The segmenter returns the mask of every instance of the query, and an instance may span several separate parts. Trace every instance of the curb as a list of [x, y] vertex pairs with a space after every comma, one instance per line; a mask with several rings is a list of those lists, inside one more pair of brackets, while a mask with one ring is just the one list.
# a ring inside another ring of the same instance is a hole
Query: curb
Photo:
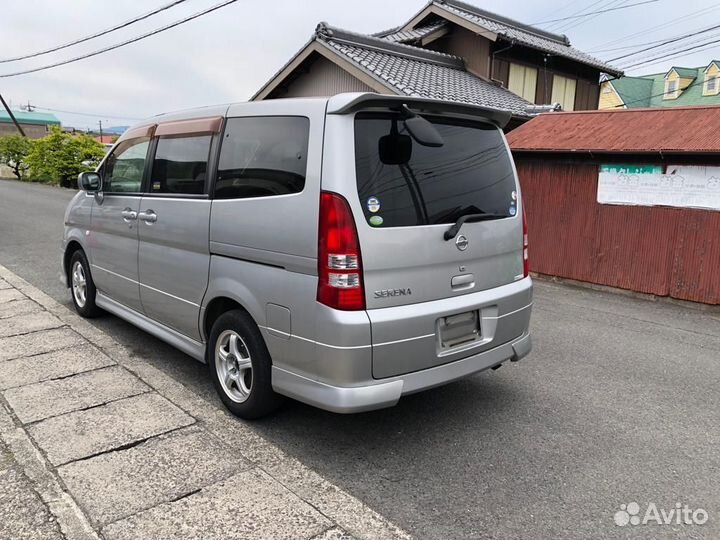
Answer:
[[[348, 538], [347, 532], [359, 539], [377, 540], [390, 539], [410, 540], [412, 536], [349, 494], [262, 437], [247, 423], [205, 401], [182, 384], [160, 370], [132, 356], [125, 347], [78, 315], [0, 264], [0, 278], [38, 304], [177, 407], [195, 419], [201, 427], [235, 449], [238, 454], [337, 525], [325, 531], [315, 538]], [[17, 427], [9, 411], [0, 408], [0, 434], [36, 484], [38, 492], [57, 518], [66, 537], [70, 540], [99, 539], [86, 516], [65, 490], [23, 428]]]

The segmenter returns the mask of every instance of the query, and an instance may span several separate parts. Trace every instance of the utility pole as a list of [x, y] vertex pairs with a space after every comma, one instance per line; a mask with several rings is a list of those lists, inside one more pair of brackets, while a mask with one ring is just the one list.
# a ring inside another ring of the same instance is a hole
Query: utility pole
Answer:
[[1, 94], [0, 95], [0, 100], [5, 109], [8, 113], [14, 124], [20, 133], [23, 137], [26, 137], [26, 135], [7, 104]]
[[100, 138], [101, 144], [103, 141], [103, 137], [102, 124], [102, 120], [99, 120], [98, 122], [99, 124], [99, 128]]
[[28, 99], [27, 105], [20, 107], [23, 109], [27, 111], [28, 112], [33, 112], [36, 107], [32, 105], [31, 104], [29, 100]]

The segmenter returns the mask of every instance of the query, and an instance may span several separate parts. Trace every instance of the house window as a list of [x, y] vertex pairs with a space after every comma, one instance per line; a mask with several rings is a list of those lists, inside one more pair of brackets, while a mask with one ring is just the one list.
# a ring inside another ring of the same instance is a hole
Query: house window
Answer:
[[679, 83], [678, 79], [667, 79], [666, 82], [664, 99], [676, 99], [678, 96], [678, 91]]
[[717, 79], [720, 78], [720, 69], [713, 63], [706, 69], [704, 82], [703, 95], [708, 96], [718, 95], [720, 92], [720, 81]]
[[512, 92], [522, 97], [531, 103], [535, 103], [537, 80], [537, 69], [531, 67], [510, 63], [508, 89]]
[[564, 111], [570, 111], [574, 110], [574, 106], [576, 89], [576, 80], [554, 74], [553, 80], [551, 103], [559, 103]]

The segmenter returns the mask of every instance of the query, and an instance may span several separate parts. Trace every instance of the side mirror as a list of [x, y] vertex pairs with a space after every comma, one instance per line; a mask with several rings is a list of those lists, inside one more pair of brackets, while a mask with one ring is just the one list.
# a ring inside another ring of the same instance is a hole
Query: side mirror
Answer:
[[79, 174], [78, 179], [78, 186], [83, 190], [88, 192], [95, 193], [100, 192], [102, 188], [102, 179], [99, 173], [93, 172], [84, 172]]

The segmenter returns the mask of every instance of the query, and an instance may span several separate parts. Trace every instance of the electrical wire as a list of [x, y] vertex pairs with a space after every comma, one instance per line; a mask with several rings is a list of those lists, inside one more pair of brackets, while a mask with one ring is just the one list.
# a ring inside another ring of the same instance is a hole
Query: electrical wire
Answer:
[[[564, 25], [559, 28], [559, 31], [566, 32], [571, 29], [591, 21], [602, 15], [599, 13], [586, 18], [573, 22], [568, 23], [564, 23]], [[606, 9], [614, 8], [615, 9], [620, 9], [625, 7], [629, 0], [614, 0], [609, 3], [604, 5], [603, 8]]]
[[[578, 15], [579, 15], [586, 12], [587, 10], [605, 2], [607, 0], [596, 0], [584, 8], [581, 8], [580, 10], [573, 12], [571, 16]], [[551, 30], [551, 27], [556, 26], [561, 26], [556, 23], [547, 23], [550, 25], [546, 28], [549, 30], [553, 31], [555, 30]]]
[[657, 2], [659, 0], [646, 0], [632, 4], [619, 6], [596, 11], [590, 12], [584, 14], [571, 16], [555, 19], [533, 23], [530, 25], [539, 25], [556, 22], [572, 20], [585, 17], [592, 15], [601, 14], [613, 11], [630, 8], [636, 6], [651, 3]]
[[7, 78], [41, 71], [65, 65], [102, 54], [139, 41], [173, 28], [234, 3], [239, 0], [227, 0], [209, 8], [149, 32], [114, 45], [106, 47], [81, 56], [35, 68], [9, 73], [0, 74], [0, 78]]
[[651, 65], [670, 58], [680, 56], [684, 53], [715, 45], [720, 41], [716, 38], [711, 41], [682, 49], [665, 53], [661, 55], [637, 62], [622, 66], [622, 69], [627, 69], [637, 67], [644, 65]]
[[126, 27], [148, 18], [182, 3], [188, 0], [175, 0], [158, 8], [102, 31], [47, 49], [24, 55], [10, 58], [0, 59], [0, 64], [27, 59], [55, 52], [102, 36]]
[[648, 51], [654, 49], [663, 47], [669, 44], [675, 43], [714, 30], [720, 29], [720, 24], [703, 29], [702, 30], [669, 39], [659, 44], [651, 46], [610, 59], [608, 62], [612, 62]]
[[136, 121], [142, 118], [136, 117], [120, 116], [116, 115], [106, 114], [99, 114], [66, 110], [57, 109], [35, 105], [32, 105], [32, 108], [46, 111], [62, 113], [83, 116], [98, 118], [104, 118], [116, 120], [127, 120]]
[[662, 29], [671, 26], [675, 26], [680, 22], [696, 18], [707, 14], [713, 11], [720, 9], [720, 3], [719, 3], [685, 15], [664, 23], [646, 28], [633, 33], [625, 35], [613, 40], [603, 42], [595, 46], [597, 48], [588, 50], [588, 52], [597, 52], [599, 47], [604, 47], [626, 41], [636, 36], [645, 35], [653, 31]]

